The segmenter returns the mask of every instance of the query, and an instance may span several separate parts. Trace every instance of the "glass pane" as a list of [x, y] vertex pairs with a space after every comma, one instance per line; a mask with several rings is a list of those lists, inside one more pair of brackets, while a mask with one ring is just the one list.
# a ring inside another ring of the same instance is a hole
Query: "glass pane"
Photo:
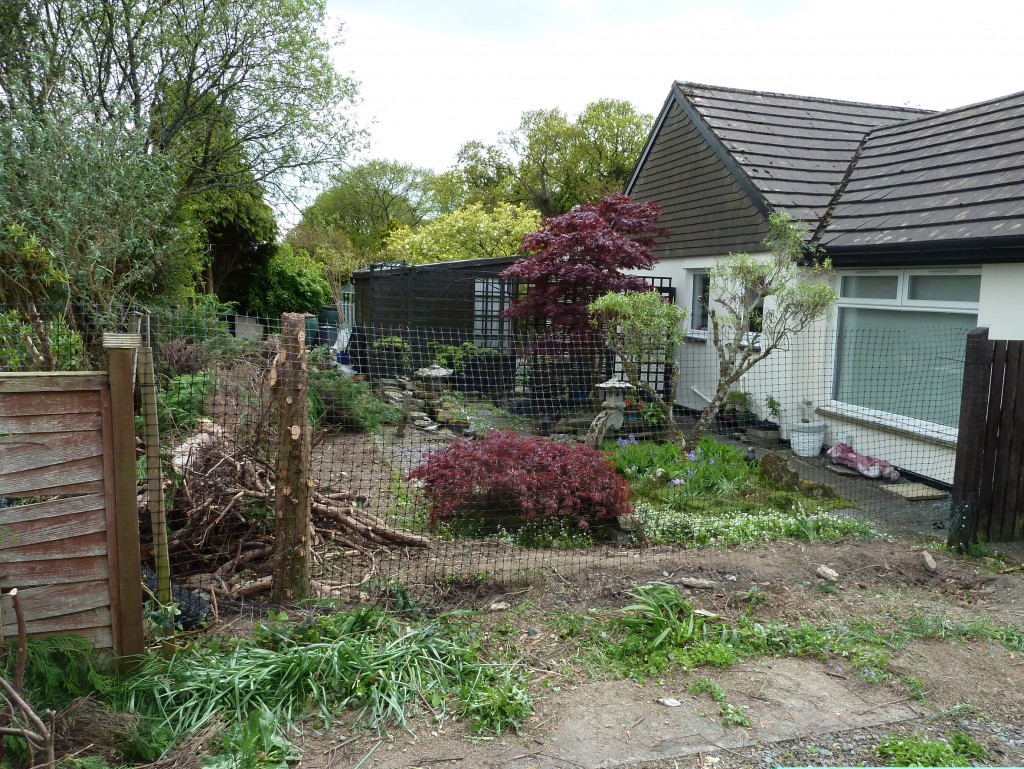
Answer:
[[840, 308], [839, 320], [837, 366], [834, 397], [843, 402], [952, 427], [958, 426], [966, 335], [978, 323], [975, 315], [933, 312], [912, 312], [883, 309]]
[[931, 301], [979, 302], [981, 275], [910, 275], [909, 280], [909, 287], [908, 296], [909, 300]]
[[841, 296], [845, 298], [874, 299], [896, 299], [898, 291], [898, 275], [870, 275], [868, 276], [842, 276], [841, 281]]
[[708, 273], [694, 273], [693, 278], [690, 324], [691, 330], [708, 330], [708, 313], [705, 305], [709, 299], [709, 285], [710, 281]]

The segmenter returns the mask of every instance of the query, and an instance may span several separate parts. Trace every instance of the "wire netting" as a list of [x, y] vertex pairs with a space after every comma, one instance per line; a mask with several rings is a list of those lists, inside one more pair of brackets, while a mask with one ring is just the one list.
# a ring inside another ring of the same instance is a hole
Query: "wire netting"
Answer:
[[[816, 330], [794, 336], [730, 387], [701, 439], [693, 430], [718, 389], [719, 357], [707, 335], [695, 334], [663, 361], [655, 357], [640, 366], [640, 382], [623, 383], [621, 362], [597, 333], [510, 332], [370, 326], [306, 317], [283, 327], [280, 319], [229, 317], [187, 307], [97, 316], [39, 315], [13, 308], [1, 313], [0, 371], [102, 368], [102, 331], [138, 331], [152, 351], [152, 378], [141, 354], [137, 396], [138, 494], [143, 556], [155, 575], [164, 536], [174, 584], [230, 600], [390, 600], [525, 583], [541, 574], [561, 576], [678, 547], [697, 552], [711, 570], [720, 547], [755, 549], [780, 538], [813, 540], [911, 532], [945, 538], [951, 518], [948, 489], [953, 479], [966, 332], [947, 328]], [[752, 336], [743, 343], [756, 353], [764, 341]]]

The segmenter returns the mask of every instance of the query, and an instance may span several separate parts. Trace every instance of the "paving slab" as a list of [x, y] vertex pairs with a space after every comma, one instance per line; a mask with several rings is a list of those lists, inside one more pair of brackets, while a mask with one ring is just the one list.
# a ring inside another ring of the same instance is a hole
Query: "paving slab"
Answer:
[[[706, 695], [691, 696], [687, 691], [696, 674], [673, 686], [640, 685], [621, 681], [582, 685], [573, 698], [573, 706], [564, 710], [539, 749], [511, 756], [501, 769], [564, 769], [569, 766], [590, 769], [613, 769], [650, 761], [679, 759], [705, 752], [731, 750], [842, 731], [918, 719], [929, 711], [917, 704], [894, 698], [891, 689], [861, 685], [810, 660], [776, 659], [739, 665], [727, 670], [701, 671], [724, 687], [729, 705], [744, 707], [752, 728], [720, 726], [719, 704]], [[680, 701], [679, 707], [668, 707], [656, 701], [667, 698]]]

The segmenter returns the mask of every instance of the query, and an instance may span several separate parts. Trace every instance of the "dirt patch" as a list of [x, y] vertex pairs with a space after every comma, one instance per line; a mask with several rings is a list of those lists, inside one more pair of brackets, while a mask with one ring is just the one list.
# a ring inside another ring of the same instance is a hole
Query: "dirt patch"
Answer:
[[[371, 766], [386, 769], [439, 766], [514, 769], [710, 766], [726, 769], [754, 766], [879, 764], [875, 749], [883, 735], [921, 733], [935, 737], [964, 730], [988, 748], [992, 766], [1024, 763], [1024, 659], [993, 642], [912, 641], [899, 651], [888, 668], [892, 680], [866, 684], [855, 671], [814, 659], [749, 659], [730, 668], [679, 672], [643, 684], [608, 678], [608, 671], [589, 669], [580, 660], [575, 642], [551, 633], [550, 618], [624, 606], [634, 586], [657, 579], [677, 584], [694, 606], [734, 620], [744, 611], [760, 621], [808, 621], [821, 626], [866, 619], [880, 626], [916, 615], [947, 618], [951, 622], [970, 622], [983, 618], [999, 625], [1018, 625], [1024, 617], [1024, 580], [1019, 572], [999, 573], [998, 563], [931, 551], [938, 568], [928, 571], [919, 542], [890, 540], [873, 542], [785, 543], [723, 551], [693, 551], [665, 548], [632, 553], [610, 549], [575, 562], [571, 553], [544, 552], [526, 583], [457, 580], [420, 587], [437, 598], [430, 611], [456, 608], [478, 610], [491, 631], [488, 643], [505, 644], [531, 673], [534, 714], [520, 734], [475, 738], [460, 723], [413, 716], [408, 729], [381, 734], [347, 724], [322, 732], [310, 729], [305, 734], [303, 767]], [[688, 693], [695, 677], [710, 677], [724, 689], [728, 702], [749, 716], [752, 727], [723, 726], [718, 702]], [[824, 563], [840, 574], [834, 590], [820, 590], [814, 571]], [[708, 581], [710, 587], [685, 587], [693, 577]], [[680, 701], [678, 708], [656, 703], [665, 696]], [[920, 691], [909, 692], [907, 679], [921, 679]], [[490, 610], [505, 602], [509, 611]]]

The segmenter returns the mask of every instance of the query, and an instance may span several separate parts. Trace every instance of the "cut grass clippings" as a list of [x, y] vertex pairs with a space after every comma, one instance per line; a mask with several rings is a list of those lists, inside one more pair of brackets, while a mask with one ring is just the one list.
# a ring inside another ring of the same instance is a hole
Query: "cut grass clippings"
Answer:
[[423, 703], [439, 720], [453, 712], [465, 717], [473, 729], [499, 731], [514, 729], [529, 715], [531, 705], [523, 674], [513, 665], [487, 659], [473, 634], [460, 625], [439, 620], [418, 624], [405, 624], [372, 608], [329, 615], [298, 625], [275, 625], [262, 628], [255, 639], [214, 639], [187, 647], [168, 659], [151, 654], [143, 659], [137, 672], [115, 691], [116, 706], [148, 717], [164, 730], [168, 747], [216, 717], [241, 726], [240, 738], [251, 740], [274, 724], [283, 734], [295, 722], [316, 710], [326, 724], [343, 709], [355, 709], [367, 725], [404, 724], [410, 706]]

